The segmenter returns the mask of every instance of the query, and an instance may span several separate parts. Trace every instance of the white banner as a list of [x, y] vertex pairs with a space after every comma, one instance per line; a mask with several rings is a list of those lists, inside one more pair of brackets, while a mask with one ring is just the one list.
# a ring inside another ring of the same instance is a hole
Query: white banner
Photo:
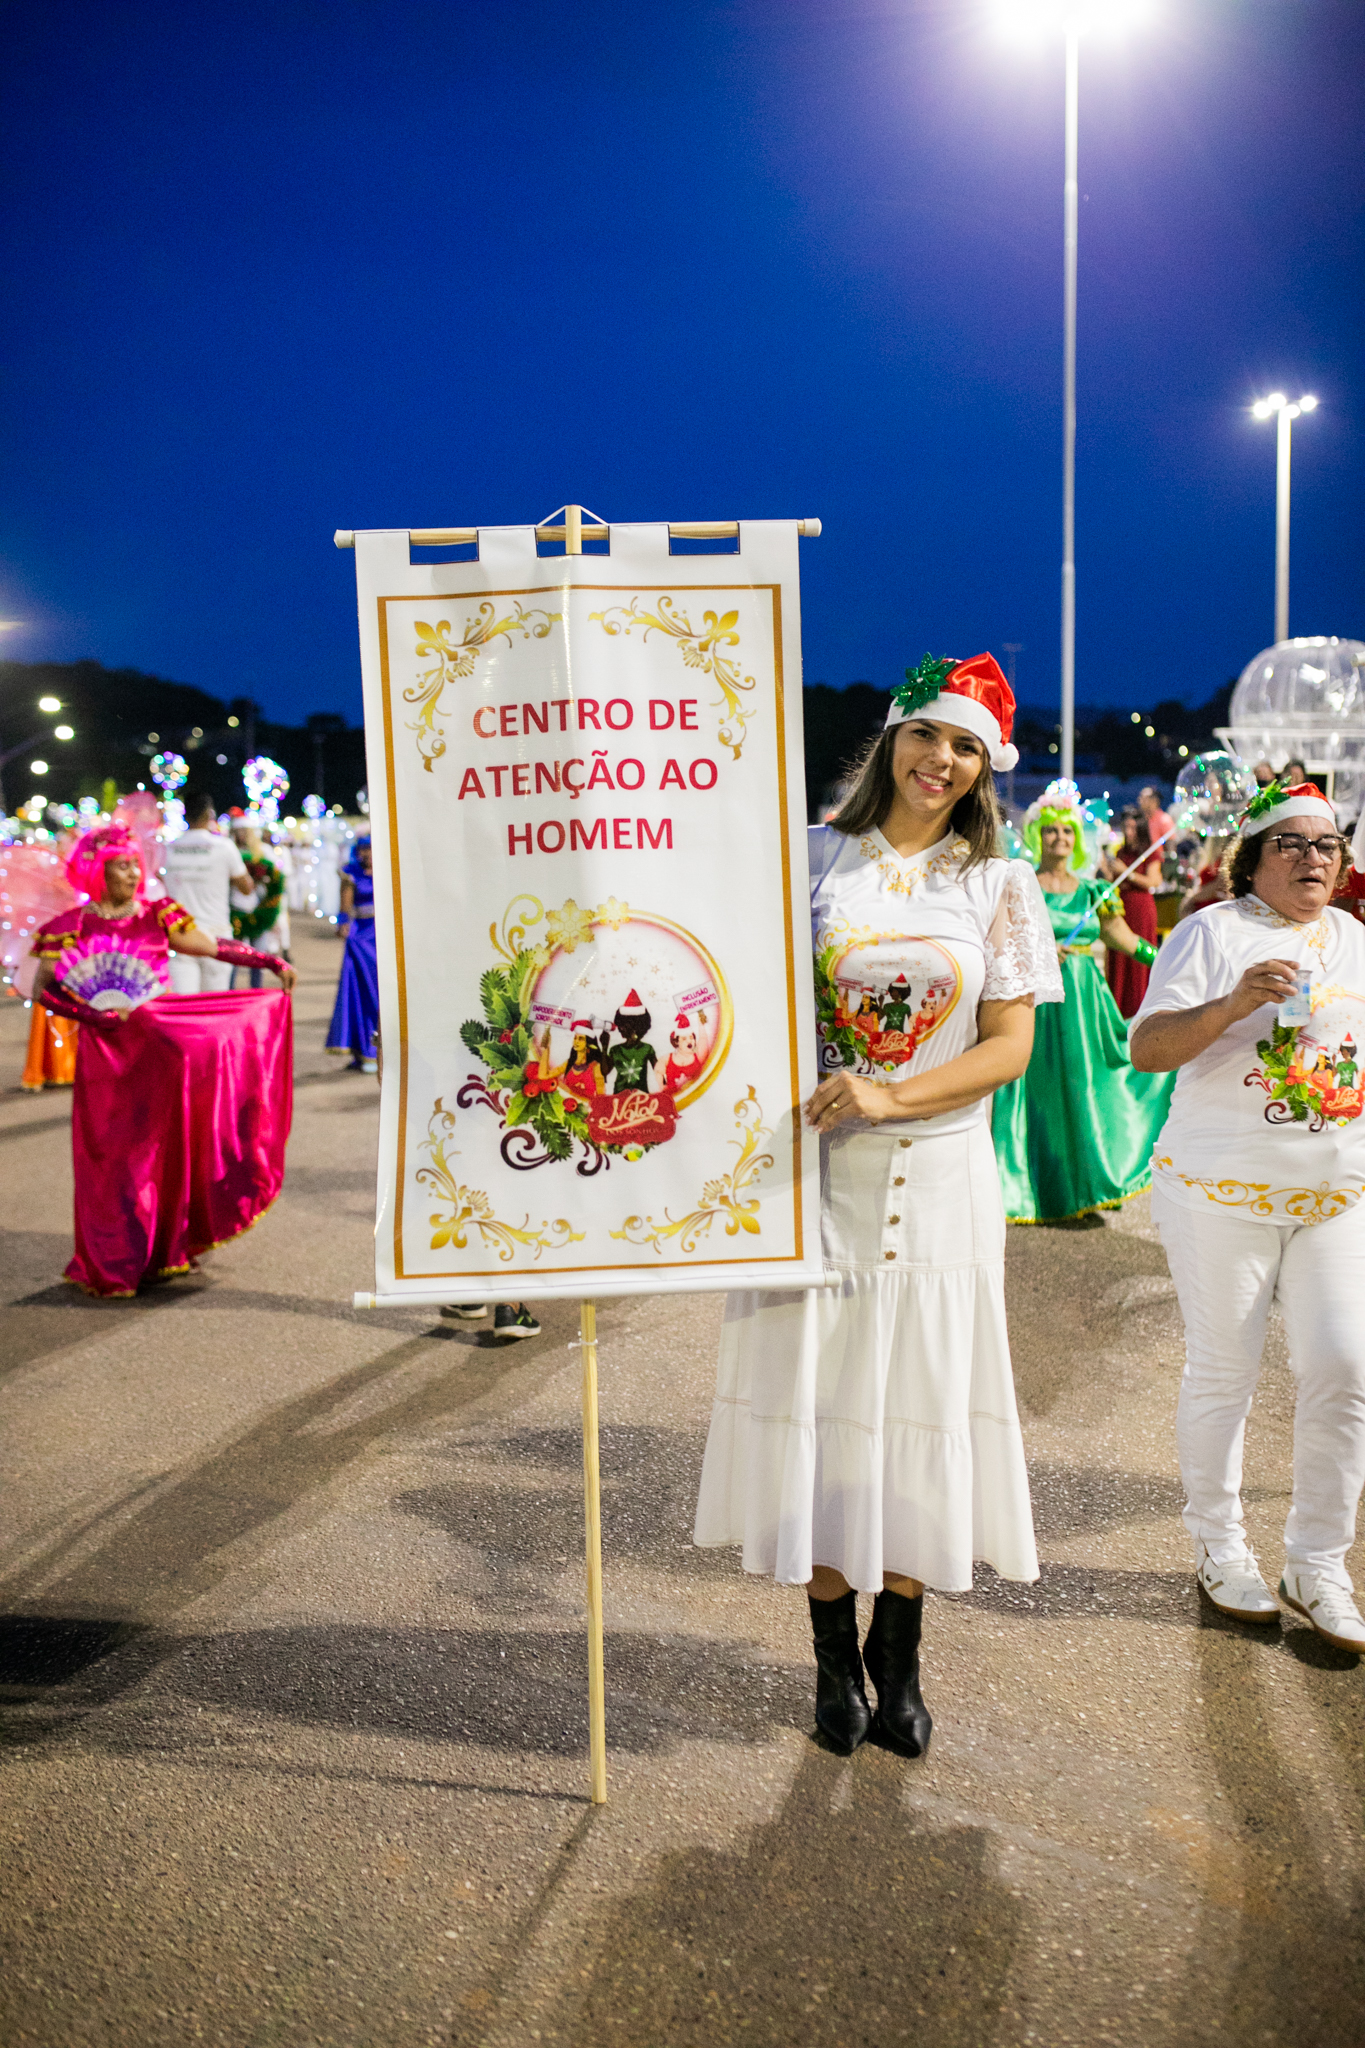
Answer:
[[609, 554], [538, 556], [534, 527], [481, 531], [476, 562], [412, 564], [406, 531], [355, 534], [375, 883], [383, 1064], [376, 1242], [378, 1293], [469, 1301], [819, 1283], [818, 1143], [801, 1126], [799, 1105], [817, 1082], [808, 906], [796, 522], [743, 524], [738, 555], [673, 556], [666, 525], [612, 526]]

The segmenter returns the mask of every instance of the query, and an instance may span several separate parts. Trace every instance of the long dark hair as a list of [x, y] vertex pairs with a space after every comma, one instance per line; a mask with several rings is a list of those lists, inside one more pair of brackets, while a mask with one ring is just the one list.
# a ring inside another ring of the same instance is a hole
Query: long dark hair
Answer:
[[[881, 826], [891, 810], [897, 792], [891, 764], [899, 726], [887, 727], [870, 741], [851, 771], [851, 786], [838, 811], [828, 821], [831, 826], [850, 837]], [[950, 827], [967, 842], [969, 850], [963, 873], [998, 855], [1002, 817], [989, 764], [983, 750], [980, 772], [972, 788], [957, 801], [951, 813]]]

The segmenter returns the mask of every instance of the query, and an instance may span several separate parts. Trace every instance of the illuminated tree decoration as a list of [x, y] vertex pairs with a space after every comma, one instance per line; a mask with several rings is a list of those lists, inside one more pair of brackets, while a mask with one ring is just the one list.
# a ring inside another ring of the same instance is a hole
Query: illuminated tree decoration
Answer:
[[161, 789], [164, 797], [171, 797], [188, 779], [188, 764], [182, 756], [173, 752], [155, 754], [150, 763], [150, 775]]

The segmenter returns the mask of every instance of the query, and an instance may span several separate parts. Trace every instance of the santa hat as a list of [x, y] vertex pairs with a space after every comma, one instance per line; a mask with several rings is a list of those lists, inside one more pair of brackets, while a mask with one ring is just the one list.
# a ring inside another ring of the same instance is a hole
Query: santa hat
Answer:
[[593, 1024], [591, 1019], [585, 1017], [576, 1019], [571, 1026], [571, 1035], [590, 1035], [593, 1030]]
[[1337, 819], [1332, 805], [1315, 784], [1307, 781], [1286, 789], [1278, 780], [1268, 785], [1253, 799], [1239, 822], [1243, 837], [1256, 835], [1278, 826], [1291, 817], [1307, 817], [1317, 819], [1336, 829]]
[[1010, 742], [1015, 706], [1014, 696], [1003, 673], [989, 652], [964, 661], [926, 656], [917, 667], [906, 671], [906, 683], [894, 693], [886, 724], [890, 728], [912, 717], [928, 718], [965, 728], [985, 744], [992, 769], [1007, 773], [1018, 764], [1018, 751]]
[[646, 1014], [646, 1007], [640, 998], [636, 990], [632, 988], [624, 1004], [620, 1006], [616, 1014], [623, 1017], [642, 1016]]
[[691, 1028], [689, 1019], [686, 1013], [679, 1012], [675, 1018], [674, 1029], [679, 1031]]

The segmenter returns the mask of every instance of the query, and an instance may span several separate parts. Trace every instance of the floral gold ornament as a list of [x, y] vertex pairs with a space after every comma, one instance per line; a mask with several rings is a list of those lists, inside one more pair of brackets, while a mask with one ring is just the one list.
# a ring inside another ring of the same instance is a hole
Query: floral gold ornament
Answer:
[[774, 1164], [773, 1155], [760, 1149], [773, 1132], [764, 1123], [754, 1087], [748, 1087], [745, 1097], [734, 1105], [737, 1135], [729, 1141], [739, 1155], [729, 1170], [704, 1185], [698, 1206], [686, 1215], [675, 1220], [666, 1209], [662, 1223], [643, 1215], [628, 1216], [620, 1230], [610, 1232], [612, 1238], [662, 1251], [672, 1244], [689, 1257], [720, 1219], [724, 1221], [725, 1235], [760, 1234], [760, 1198], [754, 1190], [761, 1172]]
[[1312, 1225], [1332, 1219], [1358, 1203], [1360, 1196], [1350, 1189], [1331, 1189], [1325, 1181], [1318, 1188], [1300, 1187], [1271, 1188], [1269, 1183], [1251, 1183], [1229, 1178], [1218, 1180], [1181, 1173], [1168, 1155], [1153, 1161], [1155, 1171], [1170, 1173], [1188, 1188], [1198, 1188], [1213, 1205], [1221, 1207], [1245, 1207], [1254, 1215], [1275, 1218], [1280, 1212], [1275, 1205], [1282, 1204], [1284, 1214], [1296, 1221]]
[[609, 636], [629, 636], [634, 625], [642, 626], [644, 638], [657, 629], [678, 643], [684, 664], [712, 676], [723, 694], [712, 704], [724, 712], [717, 734], [718, 742], [730, 749], [736, 761], [740, 758], [747, 728], [747, 716], [741, 695], [755, 689], [754, 676], [742, 676], [739, 662], [723, 650], [739, 646], [738, 610], [704, 612], [702, 626], [697, 629], [667, 594], [658, 596], [656, 610], [641, 609], [641, 597], [633, 596], [628, 606], [617, 605], [589, 615], [591, 622], [600, 622]]
[[529, 1228], [529, 1215], [520, 1227], [497, 1219], [487, 1193], [459, 1183], [447, 1155], [447, 1147], [454, 1133], [457, 1118], [437, 1098], [428, 1126], [428, 1135], [419, 1148], [430, 1155], [430, 1163], [418, 1169], [416, 1178], [437, 1204], [430, 1217], [432, 1251], [468, 1248], [470, 1231], [477, 1232], [484, 1247], [495, 1252], [501, 1262], [510, 1263], [518, 1252], [530, 1251], [537, 1260], [543, 1250], [561, 1250], [586, 1234], [574, 1231], [566, 1218], [543, 1222], [537, 1230]]
[[418, 749], [427, 772], [446, 751], [444, 731], [435, 721], [444, 712], [441, 700], [446, 685], [474, 673], [477, 656], [499, 637], [511, 647], [513, 634], [540, 639], [547, 637], [553, 624], [562, 621], [562, 615], [539, 608], [526, 609], [515, 601], [510, 612], [500, 619], [492, 601], [480, 603], [477, 617], [465, 620], [462, 639], [452, 644], [450, 620], [440, 620], [436, 625], [414, 620], [417, 658], [431, 657], [433, 664], [420, 675], [418, 683], [404, 691], [404, 701], [418, 708], [418, 718], [407, 728], [417, 734]]

